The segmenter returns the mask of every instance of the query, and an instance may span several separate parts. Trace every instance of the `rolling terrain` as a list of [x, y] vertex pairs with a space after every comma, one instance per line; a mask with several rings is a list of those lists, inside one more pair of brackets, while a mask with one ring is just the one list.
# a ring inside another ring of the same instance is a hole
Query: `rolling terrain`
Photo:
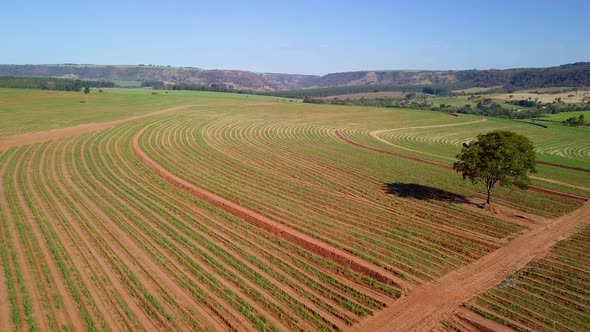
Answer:
[[475, 87], [526, 88], [571, 87], [590, 86], [590, 64], [586, 62], [545, 68], [526, 68], [478, 70], [375, 70], [335, 73], [330, 73], [322, 76], [316, 75], [283, 74], [275, 73], [260, 73], [238, 70], [204, 69], [189, 67], [179, 67], [144, 65], [121, 65], [117, 66], [72, 64], [54, 65], [0, 65], [0, 76], [50, 77], [89, 80], [113, 81], [122, 86], [134, 85], [139, 86], [143, 82], [152, 82], [156, 81], [210, 86], [214, 85], [223, 86], [237, 90], [248, 90], [264, 92], [313, 88], [377, 86], [395, 85], [400, 86], [456, 85], [462, 89]]
[[[452, 293], [442, 310], [409, 312], [405, 325], [467, 331], [473, 323], [527, 330], [550, 329], [572, 317], [568, 329], [582, 331], [589, 318], [587, 295], [583, 287], [589, 279], [583, 242], [587, 239], [590, 155], [587, 129], [550, 125], [546, 128], [511, 121], [416, 110], [305, 104], [282, 98], [236, 94], [172, 91], [155, 95], [146, 90], [112, 89], [92, 93], [84, 104], [79, 93], [0, 89], [0, 234], [0, 322], [9, 330], [211, 330], [308, 331], [387, 330], [403, 304]], [[462, 144], [480, 133], [499, 128], [517, 131], [533, 139], [541, 164], [533, 182], [536, 190], [518, 191], [500, 187], [495, 195], [496, 209], [483, 210], [475, 206], [482, 201], [483, 190], [463, 180], [448, 167]], [[539, 311], [535, 305], [539, 300], [556, 305], [548, 311]], [[457, 291], [458, 280], [473, 281], [470, 287]], [[575, 273], [566, 277], [558, 275], [562, 266]], [[514, 299], [516, 308], [506, 310], [506, 299]], [[485, 279], [476, 272], [485, 269]]]

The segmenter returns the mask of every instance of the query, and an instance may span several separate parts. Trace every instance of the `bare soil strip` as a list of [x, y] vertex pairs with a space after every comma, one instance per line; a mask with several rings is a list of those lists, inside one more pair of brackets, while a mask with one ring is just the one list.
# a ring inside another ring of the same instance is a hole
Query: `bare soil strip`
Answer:
[[[240, 330], [248, 327], [252, 324], [244, 318], [235, 308], [230, 306], [225, 308], [227, 316], [223, 318], [227, 320], [228, 326], [221, 326], [226, 323], [221, 321], [210, 313], [208, 309], [196, 304], [192, 298], [184, 299], [183, 303], [187, 306], [198, 309], [199, 314], [208, 320], [209, 324], [217, 330], [223, 330], [228, 328]], [[110, 173], [120, 181], [130, 186], [138, 185], [139, 184], [130, 177], [122, 178], [121, 175], [126, 174], [133, 174], [132, 170], [123, 171], [122, 166], [118, 164], [116, 169], [110, 169]], [[161, 254], [171, 263], [170, 270], [176, 269], [178, 275], [185, 273], [190, 273], [183, 267], [176, 262], [178, 258], [175, 258], [163, 248], [161, 248]], [[114, 144], [108, 143], [107, 155], [117, 156], [116, 161], [125, 163], [126, 159], [121, 154], [118, 145], [123, 136], [119, 136]], [[286, 327], [270, 313], [266, 313], [264, 308], [256, 303], [251, 304], [258, 312], [265, 313], [268, 317], [271, 323], [281, 329], [286, 329]], [[223, 286], [245, 298], [248, 296], [235, 286], [228, 283]], [[223, 300], [218, 297], [213, 293], [209, 293], [208, 296], [217, 301], [217, 303], [223, 303]], [[209, 268], [203, 266], [203, 269], [219, 278], [224, 278]], [[147, 191], [153, 190], [149, 185], [141, 183], [139, 185]], [[142, 193], [137, 193], [147, 201], [152, 201]], [[186, 250], [182, 244], [178, 243], [178, 248], [184, 252]], [[141, 202], [135, 202], [132, 206], [140, 206]], [[178, 300], [185, 298], [175, 295], [174, 298]], [[187, 250], [186, 254], [196, 259]], [[162, 209], [173, 212], [162, 205]], [[193, 231], [199, 232], [196, 228], [192, 228]], [[161, 192], [157, 194], [164, 196], [165, 194]], [[148, 217], [144, 217], [146, 221], [150, 221]], [[258, 292], [265, 292], [257, 288]], [[169, 238], [170, 242], [175, 240]], [[113, 147], [112, 152], [109, 147]], [[235, 274], [240, 274], [236, 270]], [[153, 201], [154, 204], [159, 204]], [[179, 202], [174, 203], [179, 205]], [[163, 237], [166, 235], [159, 235]]]
[[574, 185], [567, 183], [555, 180], [539, 177], [535, 176], [531, 176], [531, 178], [546, 182], [560, 185], [577, 189], [590, 192], [590, 187], [589, 187]]
[[580, 196], [573, 194], [563, 192], [545, 188], [532, 185], [529, 185], [529, 190], [547, 194], [569, 198], [582, 201], [586, 201], [589, 199], [586, 197]]
[[10, 316], [10, 310], [7, 309], [10, 308], [10, 300], [8, 290], [7, 281], [5, 276], [6, 272], [2, 266], [0, 266], [0, 308], [4, 308], [0, 312], [0, 323], [8, 330], [16, 330], [12, 325], [12, 320]]
[[352, 330], [365, 331], [424, 331], [434, 328], [443, 316], [451, 312], [478, 294], [498, 284], [533, 260], [545, 254], [559, 241], [571, 236], [580, 228], [590, 223], [590, 202], [586, 202], [581, 208], [568, 215], [564, 216], [546, 224], [541, 224], [529, 232], [515, 239], [504, 247], [459, 270], [451, 273], [433, 282], [414, 289], [411, 294], [401, 299], [389, 308], [381, 312], [357, 326]]
[[184, 105], [144, 114], [116, 120], [105, 122], [82, 124], [80, 125], [54, 129], [46, 131], [36, 132], [12, 136], [0, 141], [0, 151], [27, 144], [31, 144], [43, 142], [59, 138], [72, 137], [80, 135], [88, 132], [101, 130], [112, 127], [125, 122], [136, 120], [155, 115], [190, 107], [192, 105]]
[[477, 331], [490, 332], [512, 332], [513, 330], [494, 321], [486, 319], [483, 317], [467, 309], [462, 307], [457, 310], [454, 314], [455, 319], [461, 321], [468, 325], [472, 329]]
[[[68, 159], [73, 157], [66, 152], [71, 151], [73, 142], [69, 142], [62, 148], [65, 152], [60, 154], [60, 159], [52, 162], [52, 172], [49, 178], [58, 179], [57, 183], [60, 192], [64, 194], [69, 202], [70, 212], [65, 212], [65, 208], [60, 200], [55, 200], [57, 206], [64, 210], [64, 214], [67, 218], [67, 223], [71, 225], [68, 234], [73, 243], [81, 243], [79, 247], [82, 252], [80, 259], [72, 261], [77, 265], [76, 270], [84, 271], [83, 264], [93, 265], [87, 270], [91, 273], [82, 273], [81, 277], [87, 280], [90, 274], [97, 276], [97, 283], [87, 282], [91, 296], [96, 302], [98, 311], [104, 312], [105, 317], [116, 317], [116, 313], [112, 311], [118, 306], [114, 301], [115, 293], [123, 297], [130, 292], [123, 278], [118, 275], [116, 266], [112, 261], [113, 257], [96, 238], [100, 238], [109, 241], [113, 238], [122, 241], [130, 241], [119, 233], [113, 234], [116, 229], [112, 224], [109, 219], [95, 203], [84, 193], [82, 188], [89, 188], [89, 178], [82, 176], [79, 169], [75, 167], [68, 168]], [[156, 329], [161, 328], [155, 317], [151, 317], [142, 307], [139, 299], [135, 296], [134, 301], [127, 301], [128, 309], [138, 325], [150, 329]], [[96, 228], [96, 234], [82, 222], [75, 222], [75, 219], [92, 221]], [[112, 319], [115, 328], [120, 328], [126, 321]], [[108, 243], [120, 244], [116, 240]], [[98, 294], [109, 294], [107, 298]], [[68, 243], [66, 240], [61, 243]], [[121, 317], [126, 317], [125, 313]], [[77, 217], [74, 212], [78, 213]]]
[[365, 274], [382, 282], [397, 285], [401, 287], [405, 294], [408, 289], [415, 287], [413, 285], [382, 268], [367, 262], [342, 250], [333, 247], [308, 235], [276, 222], [254, 211], [250, 210], [220, 196], [198, 187], [173, 174], [150, 158], [139, 146], [139, 138], [145, 128], [137, 133], [134, 137], [131, 144], [132, 151], [136, 156], [144, 165], [175, 186], [188, 193], [254, 225], [272, 233], [291, 243], [302, 247], [315, 253], [333, 260], [358, 272]]
[[502, 220], [520, 225], [529, 228], [533, 224], [550, 222], [550, 219], [548, 218], [525, 212], [506, 206], [501, 205], [497, 203], [490, 207], [481, 208], [478, 204], [481, 204], [483, 200], [481, 198], [473, 197], [468, 197], [469, 203], [455, 203], [464, 208], [472, 211]]
[[[412, 156], [399, 153], [394, 151], [381, 149], [356, 142], [342, 135], [340, 131], [336, 129], [335, 136], [342, 141], [349, 144], [366, 149], [380, 153], [392, 155], [401, 158], [411, 160], [425, 164], [429, 164], [438, 167], [446, 169], [452, 170], [452, 166], [442, 163], [430, 160]], [[588, 200], [588, 198], [568, 193], [558, 191], [541, 187], [530, 185], [529, 189], [533, 191], [554, 195], [578, 200], [584, 201]], [[547, 181], [545, 178], [540, 180]], [[558, 181], [553, 181], [554, 184]]]
[[336, 137], [346, 143], [359, 147], [373, 151], [386, 154], [392, 155], [401, 158], [416, 161], [422, 163], [428, 164], [439, 167], [448, 169], [452, 169], [452, 167], [446, 164], [438, 162], [416, 157], [400, 153], [394, 151], [381, 149], [362, 144], [354, 141], [348, 138], [341, 134], [340, 130], [336, 130], [335, 133]]
[[375, 134], [379, 134], [383, 132], [387, 132], [394, 131], [412, 129], [426, 129], [437, 128], [450, 127], [459, 126], [477, 123], [485, 122], [488, 120], [486, 118], [482, 118], [473, 121], [456, 123], [446, 124], [431, 125], [423, 126], [419, 126], [407, 127], [388, 129], [372, 131], [371, 135]]
[[[396, 145], [380, 137], [379, 134], [387, 132], [410, 129], [425, 129], [434, 128], [449, 127], [465, 125], [488, 121], [484, 117], [483, 119], [467, 122], [452, 124], [435, 125], [398, 128], [389, 129], [373, 131], [369, 134], [376, 139], [384, 143], [404, 149], [412, 151], [424, 153], [420, 151], [401, 146]], [[564, 165], [548, 162], [542, 161], [538, 161], [538, 164], [572, 170], [583, 172], [590, 173], [590, 169], [578, 167]]]
[[[67, 286], [67, 281], [60, 272], [54, 255], [50, 257], [51, 249], [40, 224], [52, 219], [51, 214], [43, 204], [38, 190], [35, 190], [35, 184], [32, 178], [38, 170], [39, 165], [32, 165], [34, 158], [28, 158], [26, 166], [27, 170], [25, 173], [28, 181], [24, 183], [25, 186], [20, 188], [18, 195], [30, 225], [33, 237], [41, 250], [40, 251], [41, 255], [52, 281], [45, 281], [43, 285], [46, 289], [47, 296], [59, 294], [63, 310], [59, 310], [52, 304], [48, 304], [59, 326], [68, 326], [76, 330], [83, 330], [84, 328], [81, 320], [77, 319], [80, 315], [75, 303], [68, 293]], [[30, 206], [24, 199], [24, 191], [29, 191], [37, 202]], [[41, 218], [36, 215], [32, 209], [35, 205], [42, 208]], [[41, 153], [45, 157], [47, 149], [43, 149]], [[51, 298], [48, 298], [48, 302], [51, 302]]]
[[[400, 128], [398, 129], [384, 130], [374, 131], [370, 133], [371, 136], [382, 143], [401, 149], [418, 153], [451, 161], [454, 161], [455, 159], [439, 155], [429, 153], [395, 144], [380, 137], [379, 134], [385, 131], [392, 131], [407, 128]], [[550, 183], [557, 184], [563, 186], [585, 191], [590, 191], [590, 188], [571, 184], [541, 177], [535, 176], [531, 176], [531, 178], [539, 180]], [[540, 164], [557, 167], [565, 169], [586, 172], [590, 172], [590, 171], [582, 168], [568, 166], [545, 162], [541, 161], [537, 161], [538, 164]], [[532, 186], [534, 191], [550, 192], [544, 189], [536, 186]], [[434, 126], [420, 127], [418, 128], [443, 127], [447, 127], [452, 125], [441, 125], [439, 126]], [[463, 124], [468, 124], [482, 121], [475, 121], [473, 122], [468, 122]], [[445, 165], [447, 164], [439, 163], [441, 165]]]
[[[14, 272], [12, 271], [14, 268], [9, 258], [0, 256], [0, 308], [4, 309], [0, 311], [0, 322], [4, 329], [8, 331], [14, 331], [24, 328], [21, 326], [16, 326], [11, 316], [11, 297], [9, 293], [8, 281], [9, 277], [12, 280]], [[0, 251], [4, 252], [8, 252], [8, 241], [12, 241], [8, 234], [7, 226], [5, 228], [5, 223], [8, 219], [6, 216], [7, 210], [5, 210], [4, 199], [4, 194], [0, 198]], [[4, 174], [9, 163], [5, 161], [10, 159], [3, 155], [0, 161], [0, 187], [4, 189]], [[15, 288], [15, 293], [19, 292]], [[12, 157], [11, 153], [8, 157]]]
[[379, 130], [375, 130], [370, 132], [370, 136], [383, 143], [389, 145], [402, 149], [415, 152], [440, 158], [452, 160], [452, 159], [442, 156], [432, 154], [422, 151], [398, 145], [384, 139], [380, 135], [381, 133], [412, 129], [427, 129], [448, 127], [461, 126], [466, 125], [488, 121], [484, 118], [480, 118], [482, 119], [467, 122], [446, 124], [435, 125], [421, 126], [407, 127], [388, 129]]
[[[14, 240], [14, 245], [16, 254], [15, 267], [20, 268], [23, 276], [24, 285], [30, 287], [27, 289], [30, 299], [30, 312], [27, 314], [27, 296], [22, 292], [22, 300], [25, 307], [26, 323], [29, 330], [39, 329], [44, 330], [49, 330], [49, 320], [53, 318], [52, 314], [46, 309], [44, 297], [44, 290], [41, 285], [40, 280], [42, 274], [39, 262], [34, 254], [36, 251], [32, 248], [35, 241], [28, 236], [29, 234], [25, 223], [27, 222], [26, 217], [23, 212], [17, 198], [7, 195], [2, 202], [3, 206], [3, 210], [12, 211], [9, 206], [12, 205], [18, 212], [13, 215], [9, 215], [8, 221], [8, 230]], [[12, 174], [13, 190], [18, 194], [19, 185], [17, 179], [17, 171], [25, 162], [27, 157], [26, 155], [30, 148], [27, 148], [24, 153], [18, 157], [17, 164]], [[5, 184], [4, 189], [11, 185]]]
[[574, 170], [587, 173], [590, 173], [590, 169], [589, 169], [578, 167], [569, 166], [558, 164], [547, 162], [542, 161], [538, 161], [537, 163], [545, 165], [550, 166], [567, 169]]

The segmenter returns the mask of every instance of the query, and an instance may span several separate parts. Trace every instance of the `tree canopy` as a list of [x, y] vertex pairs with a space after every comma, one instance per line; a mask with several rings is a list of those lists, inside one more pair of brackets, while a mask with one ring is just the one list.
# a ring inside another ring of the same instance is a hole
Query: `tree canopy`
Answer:
[[4, 77], [0, 76], [0, 88], [11, 88], [34, 89], [40, 89], [54, 91], [79, 91], [84, 87], [115, 87], [114, 82], [98, 81], [78, 80], [44, 77]]
[[570, 126], [584, 126], [588, 125], [588, 123], [585, 119], [583, 114], [581, 114], [577, 117], [571, 117], [561, 122], [563, 123]]
[[498, 182], [503, 186], [513, 186], [523, 189], [527, 189], [530, 183], [529, 173], [536, 173], [536, 157], [532, 142], [527, 138], [514, 132], [498, 130], [478, 135], [476, 140], [465, 145], [462, 149], [461, 153], [457, 155], [458, 161], [454, 163], [453, 168], [462, 175], [464, 179], [469, 179], [474, 183], [482, 182], [486, 187], [487, 191], [486, 203], [490, 204], [493, 191]]

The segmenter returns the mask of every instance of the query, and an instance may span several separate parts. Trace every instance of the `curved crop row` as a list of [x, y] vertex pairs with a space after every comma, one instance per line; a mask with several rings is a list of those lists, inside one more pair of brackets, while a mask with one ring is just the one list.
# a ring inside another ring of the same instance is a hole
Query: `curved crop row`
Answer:
[[499, 129], [518, 131], [530, 138], [535, 142], [537, 152], [542, 160], [552, 160], [567, 159], [587, 164], [590, 157], [590, 148], [587, 143], [587, 134], [583, 128], [574, 128], [553, 126], [549, 128], [540, 128], [516, 122], [496, 121], [487, 122], [459, 126], [451, 128], [403, 129], [390, 130], [379, 133], [380, 137], [394, 143], [409, 147], [418, 147], [422, 149], [435, 151], [452, 157], [454, 151], [458, 150], [464, 142], [468, 142], [476, 138], [477, 134], [490, 130]]
[[129, 143], [134, 134], [146, 124], [129, 123], [110, 130], [2, 153], [4, 198], [0, 212], [3, 216], [2, 237], [2, 280], [6, 286], [13, 326], [47, 330], [76, 329], [101, 330], [121, 329], [218, 330], [282, 329], [301, 330], [340, 330], [381, 309], [399, 294], [399, 289], [379, 282], [276, 238], [272, 235], [175, 189], [143, 166], [132, 154]]
[[[0, 320], [8, 330], [62, 330], [344, 330], [390, 305], [408, 288], [436, 279], [493, 252], [526, 228], [526, 222], [515, 223], [490, 217], [463, 206], [477, 191], [454, 174], [441, 173], [440, 169], [359, 149], [335, 138], [335, 128], [347, 136], [372, 141], [371, 131], [381, 128], [390, 111], [324, 107], [289, 104], [281, 105], [220, 100], [215, 103], [117, 122], [110, 129], [73, 135], [45, 143], [21, 146], [0, 153], [0, 302], [9, 304], [0, 309]], [[139, 159], [136, 148], [176, 177], [282, 226], [277, 230], [291, 230], [344, 255], [331, 256], [256, 224], [233, 210], [177, 188]], [[577, 203], [533, 193], [518, 195], [499, 190], [498, 202], [551, 217], [575, 208]], [[426, 125], [452, 124], [457, 120], [400, 110], [397, 127], [416, 126], [416, 117]], [[539, 285], [527, 280], [519, 294], [523, 304]], [[563, 294], [578, 293], [589, 281], [579, 276]], [[573, 259], [587, 247], [568, 248], [562, 257]], [[563, 306], [562, 292], [560, 296], [545, 299], [554, 306]], [[542, 273], [549, 276], [564, 265], [552, 259], [553, 268]], [[179, 102], [173, 98], [153, 103], [153, 107]], [[366, 271], [385, 271], [391, 280]], [[574, 300], [585, 305], [585, 293]], [[508, 295], [490, 294], [494, 300]]]
[[[581, 201], [577, 201], [556, 195], [548, 195], [541, 193], [535, 193], [531, 191], [514, 191], [508, 188], [498, 188], [493, 199], [503, 205], [542, 216], [555, 217], [562, 215], [571, 211], [580, 205]], [[454, 192], [469, 197], [482, 197], [482, 189], [472, 185], [467, 181], [461, 182], [460, 178], [448, 165], [448, 170], [444, 171], [438, 171], [438, 178], [429, 178], [425, 180], [448, 192]], [[371, 149], [373, 148], [383, 150], [383, 145], [378, 142], [376, 144], [374, 139], [369, 133], [365, 133], [361, 131], [345, 130], [338, 130], [337, 133], [342, 136], [345, 140], [355, 142]], [[433, 167], [445, 166], [450, 164], [450, 160], [441, 158], [440, 156], [417, 150], [400, 147], [402, 148], [395, 147], [394, 153], [399, 150], [402, 155], [407, 155], [409, 159], [416, 158], [437, 164]], [[335, 139], [345, 142], [335, 134]], [[370, 153], [377, 154], [367, 149], [364, 149]], [[429, 166], [422, 166], [426, 168]]]
[[434, 201], [426, 202], [401, 200], [382, 194], [383, 181], [345, 168], [330, 161], [308, 156], [300, 149], [307, 144], [326, 149], [325, 145], [334, 145], [329, 129], [298, 124], [284, 125], [259, 123], [229, 122], [188, 116], [170, 118], [148, 126], [139, 139], [140, 146], [149, 156], [167, 169], [188, 181], [258, 212], [273, 220], [313, 236], [335, 247], [340, 248], [415, 282], [430, 280], [459, 267], [497, 248], [503, 238], [521, 229], [515, 225], [485, 217]]
[[590, 247], [588, 243], [590, 236], [590, 227], [587, 226], [575, 236], [561, 242], [554, 248], [549, 256], [536, 260], [495, 288], [483, 294], [466, 306], [475, 312], [485, 317], [517, 330], [576, 331], [585, 331], [590, 324], [590, 290]]

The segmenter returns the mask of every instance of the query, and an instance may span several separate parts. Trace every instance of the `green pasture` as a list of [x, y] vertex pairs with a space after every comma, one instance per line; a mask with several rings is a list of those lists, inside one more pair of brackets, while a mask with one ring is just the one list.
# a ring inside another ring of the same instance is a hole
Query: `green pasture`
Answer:
[[547, 115], [540, 119], [560, 122], [572, 117], [578, 117], [583, 114], [586, 120], [586, 121], [590, 121], [590, 111], [576, 111], [572, 112], [564, 112], [555, 114], [551, 114]]
[[21, 89], [0, 89], [0, 139], [4, 137], [32, 132], [42, 131], [87, 123], [110, 121], [160, 110], [170, 107], [182, 105], [202, 105], [227, 102], [227, 100], [249, 102], [262, 101], [288, 102], [284, 98], [236, 94], [184, 91], [154, 91], [150, 89], [103, 89], [100, 94], [98, 89], [92, 89], [89, 95], [85, 96], [82, 92], [48, 91]]

